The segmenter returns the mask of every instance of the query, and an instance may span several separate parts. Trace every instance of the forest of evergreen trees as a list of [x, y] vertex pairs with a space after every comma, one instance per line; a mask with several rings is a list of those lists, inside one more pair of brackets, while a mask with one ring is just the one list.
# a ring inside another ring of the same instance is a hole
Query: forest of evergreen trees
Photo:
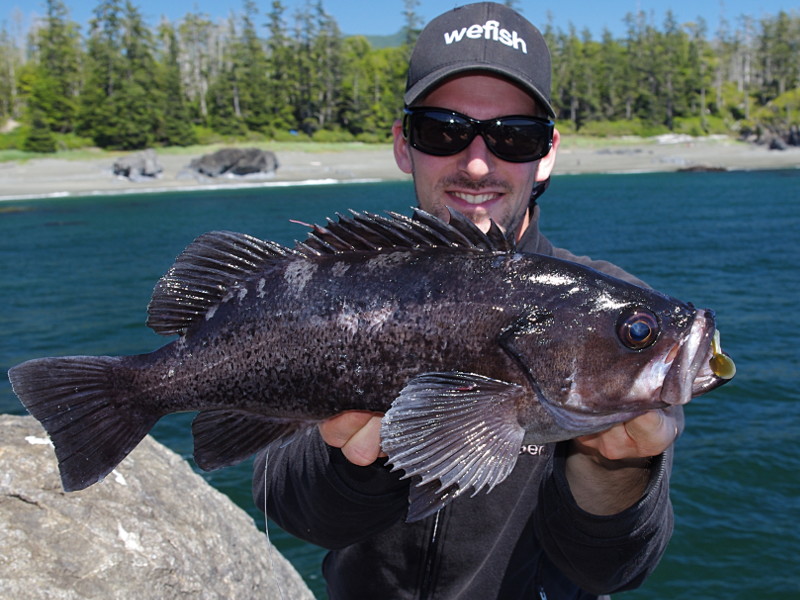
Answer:
[[[186, 145], [223, 139], [291, 139], [384, 141], [400, 111], [410, 45], [422, 24], [415, 10], [418, 0], [404, 0], [405, 11], [396, 15], [406, 43], [392, 48], [374, 48], [364, 36], [344, 36], [320, 0], [308, 0], [302, 9], [290, 14], [279, 0], [259, 5], [253, 0], [243, 0], [241, 10], [221, 22], [193, 12], [174, 23], [163, 20], [153, 29], [132, 0], [99, 0], [85, 33], [61, 0], [44, 0], [45, 16], [32, 25], [23, 42], [9, 32], [7, 23], [0, 33], [0, 124], [12, 119], [23, 124], [15, 133], [0, 136], [2, 146], [41, 152], [90, 144], [109, 149], [134, 149], [162, 145]], [[558, 30], [548, 22], [538, 23], [550, 45], [553, 62], [553, 102], [558, 111], [560, 129], [596, 135], [655, 134], [664, 132], [752, 134], [761, 131], [790, 131], [800, 123], [800, 16], [792, 11], [758, 19], [742, 17], [733, 22], [721, 22], [713, 33], [702, 20], [681, 25], [668, 10], [659, 24], [651, 14], [629, 14], [625, 17], [626, 33], [620, 40], [606, 31], [598, 41], [588, 30]]]

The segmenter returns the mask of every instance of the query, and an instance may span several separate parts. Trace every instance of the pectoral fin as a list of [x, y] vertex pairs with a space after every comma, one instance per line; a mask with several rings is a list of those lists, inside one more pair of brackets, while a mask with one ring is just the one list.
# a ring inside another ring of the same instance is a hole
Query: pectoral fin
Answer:
[[516, 462], [525, 432], [517, 420], [518, 405], [526, 392], [521, 386], [469, 373], [446, 372], [423, 374], [409, 381], [384, 417], [381, 429], [382, 445], [394, 470], [402, 469], [407, 477], [419, 478], [412, 486], [407, 522], [416, 521], [434, 513], [455, 498], [472, 488], [474, 495], [486, 487], [488, 492], [507, 477]]

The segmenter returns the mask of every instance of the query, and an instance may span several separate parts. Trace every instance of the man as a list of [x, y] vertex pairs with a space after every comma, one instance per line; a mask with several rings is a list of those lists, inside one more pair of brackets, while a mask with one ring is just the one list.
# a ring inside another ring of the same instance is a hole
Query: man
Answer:
[[[601, 433], [561, 443], [524, 448], [510, 477], [490, 493], [457, 499], [434, 516], [412, 524], [404, 523], [409, 485], [385, 467], [380, 448], [380, 414], [345, 412], [323, 423], [316, 434], [270, 452], [267, 464], [263, 454], [255, 465], [254, 494], [258, 505], [291, 534], [331, 549], [323, 566], [331, 598], [501, 598], [590, 598], [639, 585], [658, 563], [672, 531], [672, 513], [668, 495], [671, 449], [683, 416], [656, 410]], [[446, 220], [449, 207], [462, 212], [485, 230], [492, 219], [517, 239], [519, 249], [574, 260], [634, 282], [642, 283], [614, 266], [554, 248], [538, 230], [539, 211], [534, 199], [546, 189], [561, 138], [551, 122], [549, 52], [539, 31], [513, 10], [495, 3], [479, 3], [453, 10], [432, 21], [420, 35], [410, 62], [405, 119], [393, 126], [395, 158], [400, 169], [413, 175], [419, 205]]]

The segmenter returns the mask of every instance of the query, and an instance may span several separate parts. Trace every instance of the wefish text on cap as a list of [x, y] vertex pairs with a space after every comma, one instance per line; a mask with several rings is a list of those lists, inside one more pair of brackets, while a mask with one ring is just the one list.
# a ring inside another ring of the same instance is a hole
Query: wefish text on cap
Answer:
[[499, 22], [495, 20], [489, 20], [484, 25], [476, 24], [446, 33], [444, 35], [445, 44], [449, 45], [460, 42], [464, 39], [484, 39], [499, 42], [527, 54], [527, 46], [524, 40], [519, 35], [517, 31], [509, 32], [507, 29], [501, 28]]

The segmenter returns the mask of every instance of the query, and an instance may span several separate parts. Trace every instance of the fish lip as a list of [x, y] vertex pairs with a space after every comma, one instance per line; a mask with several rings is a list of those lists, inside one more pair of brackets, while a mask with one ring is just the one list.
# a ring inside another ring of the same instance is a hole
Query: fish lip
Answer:
[[697, 309], [689, 333], [680, 344], [679, 352], [665, 378], [660, 395], [661, 401], [666, 405], [682, 405], [687, 403], [693, 398], [724, 384], [726, 380], [719, 377], [712, 371], [709, 363], [713, 355], [711, 341], [716, 330], [715, 316], [713, 311], [705, 309]]

